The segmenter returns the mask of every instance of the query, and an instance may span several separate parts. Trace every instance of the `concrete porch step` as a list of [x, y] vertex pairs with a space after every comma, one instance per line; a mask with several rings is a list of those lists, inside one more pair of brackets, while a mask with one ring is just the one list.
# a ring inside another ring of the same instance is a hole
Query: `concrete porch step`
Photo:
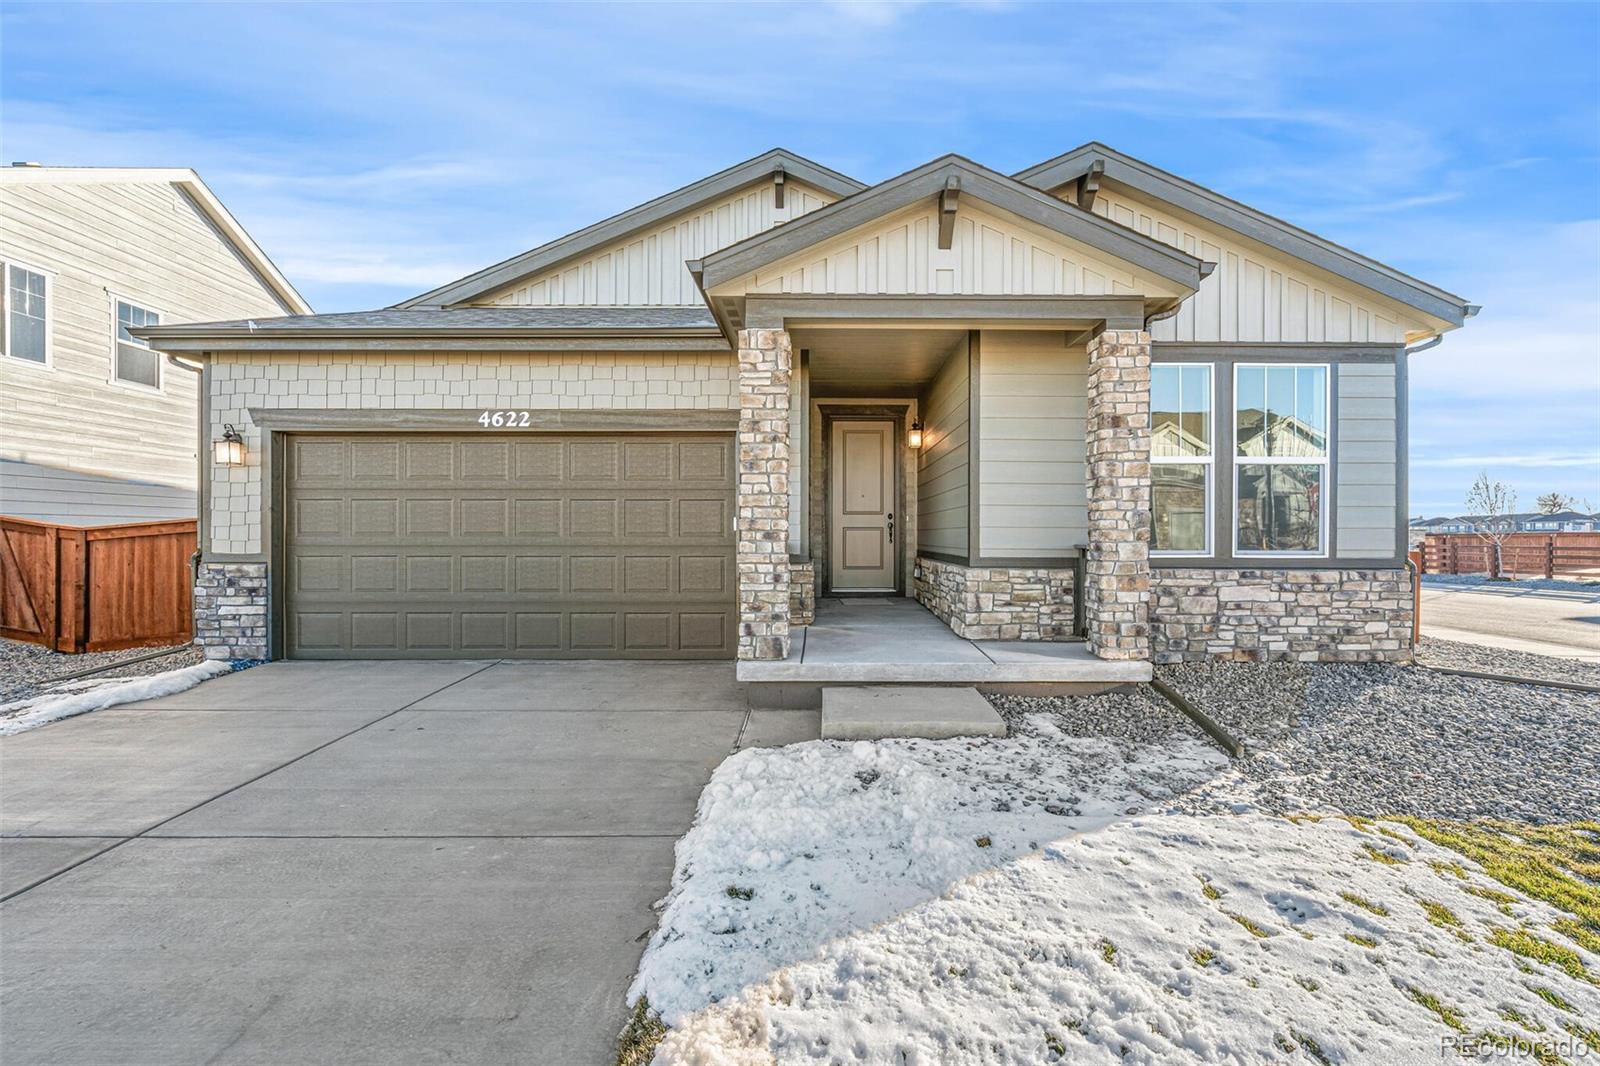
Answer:
[[894, 685], [888, 686], [833, 687], [822, 690], [821, 735], [823, 739], [866, 740], [900, 737], [942, 739], [960, 736], [1006, 736], [1006, 727], [1002, 718], [975, 688]]

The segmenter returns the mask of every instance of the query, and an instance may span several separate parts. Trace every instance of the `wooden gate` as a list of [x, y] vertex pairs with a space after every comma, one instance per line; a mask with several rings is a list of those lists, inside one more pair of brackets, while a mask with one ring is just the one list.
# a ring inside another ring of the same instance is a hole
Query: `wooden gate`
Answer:
[[196, 523], [193, 519], [95, 527], [75, 527], [0, 516], [0, 637], [35, 643], [68, 653], [187, 643], [193, 636], [192, 596], [189, 562], [196, 545]]

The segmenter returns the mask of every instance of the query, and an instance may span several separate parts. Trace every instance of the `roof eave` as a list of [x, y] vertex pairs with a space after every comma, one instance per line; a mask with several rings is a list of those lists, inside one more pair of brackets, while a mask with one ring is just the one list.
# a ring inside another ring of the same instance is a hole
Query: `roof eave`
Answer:
[[1404, 273], [1304, 229], [1097, 142], [1089, 142], [1070, 151], [1016, 173], [1013, 178], [1049, 193], [1084, 174], [1094, 159], [1105, 159], [1104, 179], [1146, 193], [1174, 207], [1205, 219], [1458, 328], [1480, 308], [1461, 297]]
[[693, 207], [764, 179], [781, 166], [786, 175], [840, 197], [848, 196], [867, 187], [861, 183], [779, 147], [690, 184], [425, 293], [394, 305], [398, 310], [429, 306], [457, 306], [537, 272], [553, 269], [589, 251]]

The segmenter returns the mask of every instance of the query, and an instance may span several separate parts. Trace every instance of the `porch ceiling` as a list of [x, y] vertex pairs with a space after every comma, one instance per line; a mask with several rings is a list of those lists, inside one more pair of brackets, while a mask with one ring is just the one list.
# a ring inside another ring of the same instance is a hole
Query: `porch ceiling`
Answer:
[[808, 353], [812, 396], [888, 396], [914, 394], [922, 388], [956, 349], [967, 342], [967, 329], [803, 328], [792, 331], [792, 347]]

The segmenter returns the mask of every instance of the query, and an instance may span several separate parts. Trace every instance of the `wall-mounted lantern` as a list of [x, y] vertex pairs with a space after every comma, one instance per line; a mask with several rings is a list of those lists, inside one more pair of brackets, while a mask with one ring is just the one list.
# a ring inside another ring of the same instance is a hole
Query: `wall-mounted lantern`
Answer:
[[223, 437], [214, 441], [214, 464], [224, 466], [235, 466], [244, 464], [245, 452], [245, 441], [232, 424], [225, 424]]
[[908, 434], [908, 447], [913, 450], [918, 450], [922, 447], [924, 431], [923, 423], [919, 420], [912, 422]]

